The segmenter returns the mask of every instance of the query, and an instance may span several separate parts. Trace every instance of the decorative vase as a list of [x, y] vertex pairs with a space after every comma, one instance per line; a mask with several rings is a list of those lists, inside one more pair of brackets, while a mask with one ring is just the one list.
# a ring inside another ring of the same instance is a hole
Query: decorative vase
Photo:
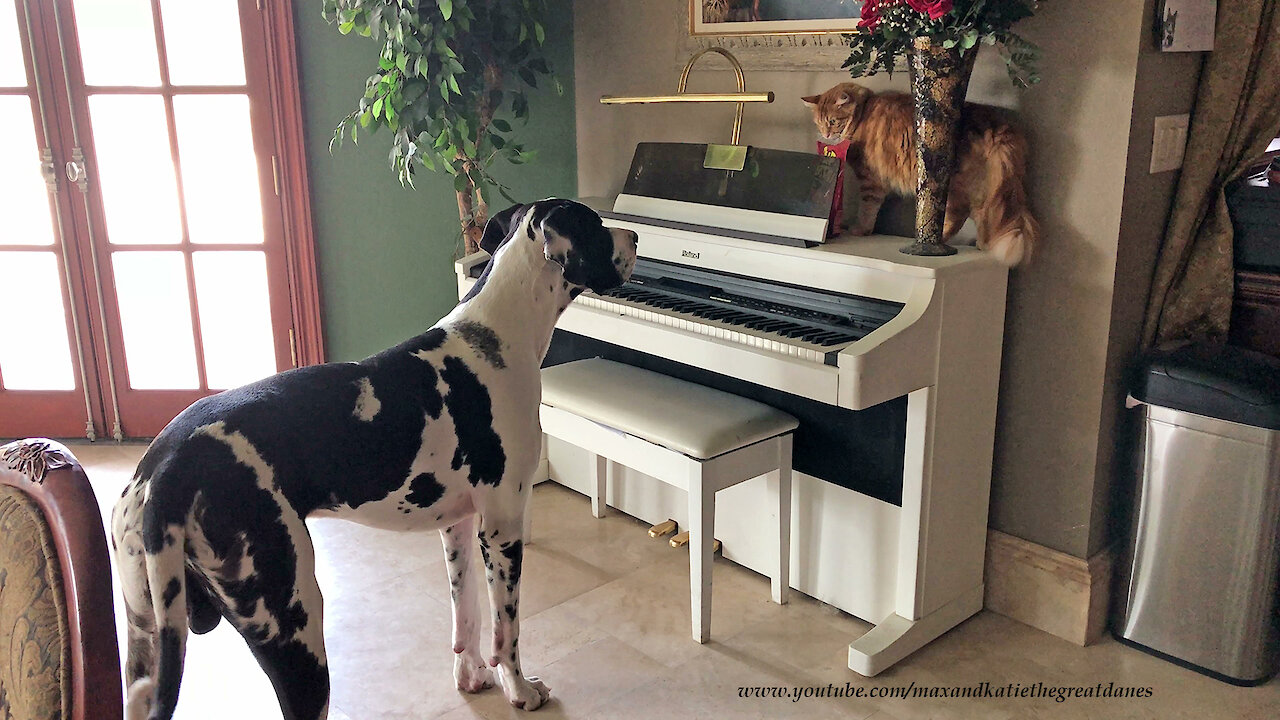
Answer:
[[915, 107], [916, 197], [916, 242], [900, 251], [910, 255], [940, 256], [956, 254], [956, 250], [944, 244], [943, 231], [949, 187], [953, 170], [957, 127], [977, 53], [976, 46], [966, 51], [956, 47], [947, 48], [940, 42], [927, 37], [915, 37], [909, 59], [909, 78]]

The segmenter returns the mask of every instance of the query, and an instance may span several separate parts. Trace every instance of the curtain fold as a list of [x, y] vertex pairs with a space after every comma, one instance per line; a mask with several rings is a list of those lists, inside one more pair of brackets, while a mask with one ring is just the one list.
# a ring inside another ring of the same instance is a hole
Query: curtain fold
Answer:
[[1144, 325], [1143, 347], [1197, 341], [1225, 342], [1230, 321], [1234, 280], [1233, 235], [1223, 187], [1240, 176], [1280, 132], [1280, 0], [1218, 0], [1214, 51], [1208, 53], [1203, 67], [1185, 155], [1175, 199], [1156, 266]]

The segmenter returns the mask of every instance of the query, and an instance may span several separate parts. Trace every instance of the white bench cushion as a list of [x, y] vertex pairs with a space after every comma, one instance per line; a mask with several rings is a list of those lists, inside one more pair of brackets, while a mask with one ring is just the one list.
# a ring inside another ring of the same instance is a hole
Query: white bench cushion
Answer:
[[762, 403], [639, 368], [595, 357], [545, 368], [542, 372], [542, 403], [552, 406], [698, 459], [705, 460], [793, 430], [799, 425], [794, 417]]

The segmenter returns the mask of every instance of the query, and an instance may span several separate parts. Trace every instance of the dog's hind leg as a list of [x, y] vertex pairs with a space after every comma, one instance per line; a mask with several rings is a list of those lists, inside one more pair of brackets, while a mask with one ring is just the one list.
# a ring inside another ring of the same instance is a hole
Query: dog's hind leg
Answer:
[[[214, 580], [221, 595], [239, 596], [239, 610], [253, 609], [250, 617], [233, 611], [230, 617], [271, 682], [285, 720], [325, 720], [329, 715], [329, 664], [324, 645], [324, 599], [316, 582], [314, 549], [305, 528], [298, 534], [291, 528], [292, 546], [297, 558], [296, 571], [290, 587], [283, 589], [273, 588], [260, 565], [255, 568], [256, 574], [239, 581]], [[260, 591], [263, 601], [245, 603], [245, 592]], [[264, 599], [288, 597], [288, 605], [278, 610], [279, 603]]]
[[497, 679], [509, 702], [515, 707], [530, 710], [538, 709], [549, 697], [550, 689], [536, 677], [526, 678], [521, 672], [518, 650], [519, 624], [519, 593], [523, 559], [523, 516], [524, 502], [516, 504], [523, 511], [506, 514], [489, 512], [484, 515], [479, 534], [480, 547], [486, 567], [491, 607], [493, 611], [493, 656], [489, 663], [497, 669]]
[[[326, 720], [330, 695], [330, 685], [323, 631], [323, 599], [316, 579], [313, 544], [302, 520], [285, 509], [280, 524], [261, 524], [241, 535], [240, 545], [227, 555], [223, 565], [210, 577], [212, 589], [227, 610], [227, 616], [242, 636], [272, 684], [277, 696], [284, 720]], [[287, 531], [288, 543], [280, 543], [282, 529]]]
[[492, 674], [480, 650], [480, 612], [478, 580], [472, 572], [475, 542], [475, 515], [471, 515], [452, 526], [440, 531], [444, 549], [451, 588], [453, 623], [453, 649], [456, 655], [454, 673], [458, 689], [471, 694], [493, 686]]

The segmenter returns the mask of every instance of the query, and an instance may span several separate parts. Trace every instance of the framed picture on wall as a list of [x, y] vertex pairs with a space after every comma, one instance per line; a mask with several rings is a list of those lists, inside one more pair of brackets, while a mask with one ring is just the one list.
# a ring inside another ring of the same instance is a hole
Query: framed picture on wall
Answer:
[[778, 35], [854, 32], [861, 13], [862, 0], [689, 0], [690, 34], [696, 36]]
[[1213, 49], [1217, 0], [1161, 0], [1157, 4], [1156, 32], [1158, 45], [1162, 51], [1172, 52], [1209, 51]]

